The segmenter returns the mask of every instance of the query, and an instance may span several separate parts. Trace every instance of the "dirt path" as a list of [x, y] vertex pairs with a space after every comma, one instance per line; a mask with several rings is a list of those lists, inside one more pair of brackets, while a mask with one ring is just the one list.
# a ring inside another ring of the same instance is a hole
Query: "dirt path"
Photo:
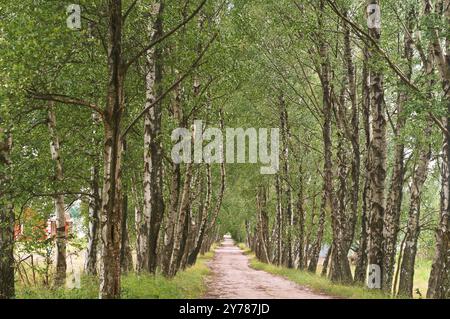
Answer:
[[208, 289], [205, 298], [236, 299], [326, 299], [331, 297], [314, 293], [307, 288], [298, 285], [286, 279], [270, 274], [266, 272], [253, 269], [249, 267], [249, 258], [236, 246], [231, 238], [226, 236], [221, 246], [216, 250], [214, 259], [209, 263], [212, 273], [208, 281]]

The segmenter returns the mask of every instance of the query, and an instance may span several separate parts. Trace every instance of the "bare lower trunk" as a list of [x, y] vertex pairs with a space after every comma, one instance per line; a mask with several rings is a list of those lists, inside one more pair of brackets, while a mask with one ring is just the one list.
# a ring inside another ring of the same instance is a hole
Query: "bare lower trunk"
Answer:
[[[397, 295], [398, 279], [399, 281], [400, 268], [402, 267], [396, 267], [396, 268], [393, 280], [393, 295], [395, 296]], [[406, 233], [400, 244], [398, 256], [397, 261], [397, 265], [401, 265], [403, 257], [404, 245], [405, 245], [406, 237]]]
[[188, 244], [189, 233], [192, 231], [191, 227], [192, 205], [189, 205], [186, 212], [185, 217], [183, 224], [183, 227], [181, 237], [179, 250], [174, 261], [174, 274], [180, 270], [181, 269], [183, 269], [183, 258], [186, 248]]
[[177, 273], [178, 269], [177, 269], [180, 253], [182, 251], [183, 239], [184, 234], [185, 236], [186, 218], [190, 205], [190, 192], [192, 176], [193, 167], [191, 163], [188, 163], [186, 166], [185, 178], [181, 195], [177, 221], [174, 233], [174, 239], [173, 248], [171, 254], [169, 270], [169, 275], [173, 276]]
[[[325, 207], [325, 204], [321, 205], [320, 213], [319, 217], [318, 226], [315, 239], [312, 245], [309, 257], [308, 271], [311, 272], [316, 273], [319, 259], [319, 257], [324, 232], [325, 220], [326, 211], [324, 205]], [[322, 195], [322, 201], [324, 204], [325, 200]]]
[[[168, 215], [165, 221], [164, 234], [164, 238], [162, 252], [161, 265], [162, 271], [165, 276], [170, 276], [170, 266], [174, 240], [175, 230], [180, 199], [180, 192], [182, 187], [181, 182], [181, 165], [173, 163], [172, 166], [172, 172], [170, 185], [169, 206], [169, 210]], [[173, 117], [178, 123], [180, 127], [184, 125], [183, 120], [183, 114], [181, 102], [182, 96], [182, 89], [180, 85], [175, 88], [175, 96], [171, 104], [171, 112]]]
[[211, 172], [211, 166], [208, 164], [206, 164], [206, 193], [205, 197], [204, 202], [201, 208], [201, 215], [198, 235], [194, 243], [194, 247], [190, 252], [188, 257], [187, 264], [191, 266], [196, 263], [197, 256], [200, 251], [205, 235], [205, 233], [208, 227], [210, 205], [211, 205], [212, 188], [211, 179], [212, 179]]
[[328, 272], [328, 267], [331, 255], [332, 255], [333, 251], [333, 246], [330, 246], [326, 254], [326, 256], [323, 262], [322, 267], [321, 276], [326, 277]]
[[266, 203], [267, 205], [266, 190], [263, 186], [259, 186], [257, 196], [257, 232], [258, 242], [260, 249], [256, 252], [258, 253], [257, 258], [266, 263], [270, 263], [269, 254], [269, 224]]
[[352, 276], [347, 256], [351, 243], [352, 237], [347, 243], [346, 238], [351, 231], [350, 229], [350, 218], [347, 219], [346, 212], [347, 214], [347, 199], [348, 193], [347, 184], [348, 170], [347, 166], [348, 158], [348, 153], [344, 149], [344, 139], [339, 133], [337, 138], [339, 138], [337, 155], [339, 163], [338, 167], [339, 183], [336, 193], [336, 197], [337, 205], [335, 205], [336, 217], [340, 221], [335, 221], [336, 225], [339, 225], [337, 231], [339, 237], [333, 237], [333, 249], [331, 252], [331, 260], [329, 277], [334, 282], [341, 282], [348, 283], [352, 281]]
[[[187, 238], [180, 264], [180, 269], [185, 270], [188, 265], [188, 260], [189, 256], [193, 249], [199, 234], [199, 226], [201, 223], [199, 220], [201, 213], [197, 211], [197, 217], [191, 208], [188, 220], [189, 226], [187, 229]], [[199, 210], [201, 211], [203, 210], [202, 205], [200, 205]]]
[[[214, 236], [216, 235], [214, 229], [217, 223], [217, 219], [221, 210], [226, 187], [226, 172], [225, 163], [220, 163], [220, 186], [215, 205], [210, 222], [209, 222], [207, 230], [204, 232], [207, 237], [207, 246], [203, 245], [202, 247], [206, 248], [205, 250], [201, 249], [200, 252], [203, 253], [207, 252], [216, 239]], [[224, 117], [222, 108], [220, 110], [220, 126], [223, 131], [224, 128]]]
[[282, 191], [281, 188], [281, 183], [279, 174], [277, 174], [276, 179], [276, 186], [275, 184], [276, 192], [276, 197], [277, 201], [276, 206], [276, 245], [276, 251], [274, 254], [276, 260], [275, 263], [280, 267], [284, 259], [282, 259], [283, 255], [282, 253], [283, 247], [282, 242], [283, 244], [283, 234], [284, 230], [283, 217], [282, 205], [281, 196]]
[[124, 194], [122, 201], [122, 231], [120, 261], [122, 273], [126, 273], [132, 270], [133, 267], [131, 248], [129, 244], [128, 225], [127, 218], [128, 220], [128, 196]]
[[[149, 260], [149, 256], [148, 249], [149, 245], [148, 241], [149, 237], [149, 223], [150, 225], [149, 207], [145, 203], [150, 201], [149, 196], [149, 192], [143, 196], [148, 196], [144, 200], [144, 208], [136, 203], [135, 206], [135, 216], [136, 238], [136, 256], [137, 254], [136, 270], [138, 273], [147, 271]], [[144, 193], [146, 188], [144, 185]]]
[[[398, 140], [395, 147], [394, 164], [390, 188], [388, 195], [386, 211], [384, 218], [384, 265], [385, 273], [383, 287], [386, 291], [391, 292], [392, 284], [395, 262], [396, 250], [400, 219], [401, 209], [403, 181], [404, 177], [404, 144]], [[402, 101], [399, 101], [398, 110], [399, 114], [399, 118], [397, 121], [397, 128], [398, 133], [403, 125], [399, 124], [404, 120], [401, 120], [401, 107]]]
[[91, 179], [91, 192], [92, 196], [89, 200], [89, 222], [88, 243], [86, 255], [85, 272], [90, 275], [97, 275], [97, 255], [99, 235], [99, 214], [101, 206], [101, 202], [99, 184], [99, 170], [97, 165], [92, 166]]
[[105, 134], [105, 144], [104, 161], [105, 165], [102, 200], [101, 231], [101, 242], [102, 246], [101, 255], [100, 290], [100, 298], [105, 299], [120, 298], [120, 254], [122, 213], [121, 194], [121, 150], [120, 152], [121, 144], [119, 135], [120, 129], [114, 125], [113, 127], [107, 127]]
[[4, 132], [2, 128], [0, 128], [0, 210], [0, 299], [9, 299], [14, 298], [15, 294], [14, 273], [14, 223], [15, 221], [14, 212], [10, 197], [10, 187], [9, 185], [11, 180], [10, 171], [10, 156], [12, 145], [12, 139], [10, 134]]
[[296, 223], [298, 231], [297, 241], [298, 263], [297, 265], [298, 269], [304, 269], [306, 256], [305, 255], [305, 219], [304, 200], [303, 187], [304, 189], [303, 180], [303, 172], [300, 166], [299, 179], [299, 184], [300, 182], [299, 189], [297, 198], [296, 211], [296, 217], [297, 215]]
[[56, 266], [55, 283], [54, 281], [55, 286], [60, 286], [65, 283], [67, 266], [66, 261], [66, 236], [65, 217], [64, 196], [58, 196], [55, 199], [55, 203], [57, 215], [56, 220], [56, 244], [57, 248], [56, 255]]
[[14, 276], [14, 258], [13, 254], [14, 242], [14, 214], [11, 204], [1, 203], [0, 208], [0, 299], [9, 299], [14, 298], [15, 293]]
[[[408, 225], [402, 263], [401, 266], [399, 288], [398, 293], [403, 296], [412, 297], [413, 291], [413, 284], [415, 260], [417, 251], [417, 244], [420, 232], [420, 203], [423, 186], [427, 177], [428, 166], [431, 155], [431, 147], [428, 147], [420, 152], [419, 161], [412, 178], [410, 204]], [[426, 131], [426, 135], [431, 134], [431, 129], [430, 126]]]
[[121, 152], [119, 151], [121, 143], [115, 132], [119, 131], [118, 127], [107, 129], [105, 133], [105, 149], [104, 158], [105, 168], [103, 185], [101, 225], [101, 245], [102, 243], [101, 256], [100, 289], [100, 299], [114, 299], [120, 297], [120, 277], [121, 273], [120, 260], [121, 232], [122, 215], [121, 190], [121, 174], [120, 170], [121, 160]]
[[168, 217], [165, 222], [163, 254], [161, 263], [162, 271], [165, 276], [170, 276], [170, 266], [173, 247], [175, 230], [176, 223], [178, 211], [181, 183], [181, 179], [180, 164], [173, 164], [171, 184], [170, 190], [170, 197], [169, 212]]
[[138, 192], [137, 185], [139, 185], [138, 179], [135, 173], [132, 177], [131, 189], [133, 197], [134, 210], [135, 216], [135, 229], [136, 239], [135, 243], [136, 247], [136, 269], [137, 273], [144, 272], [148, 263], [148, 251], [147, 253], [148, 245], [148, 220], [147, 223], [144, 222], [143, 205], [142, 206], [143, 201], [140, 196], [140, 192]]
[[[441, 172], [440, 217], [439, 223], [435, 235], [436, 241], [435, 252], [428, 284], [427, 298], [442, 299], [448, 298], [450, 295], [450, 255], [449, 251], [450, 243], [450, 141], [449, 136], [447, 133], [444, 137], [444, 142], [442, 156]], [[446, 117], [443, 121], [446, 127], [448, 132], [450, 132], [450, 120]]]

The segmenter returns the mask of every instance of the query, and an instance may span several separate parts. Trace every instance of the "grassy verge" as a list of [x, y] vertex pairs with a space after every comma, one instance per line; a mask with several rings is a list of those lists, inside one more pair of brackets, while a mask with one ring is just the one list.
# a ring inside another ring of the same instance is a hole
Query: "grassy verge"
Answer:
[[243, 244], [238, 245], [242, 250], [243, 248], [245, 254], [249, 255], [250, 259], [250, 266], [255, 269], [264, 271], [281, 276], [298, 284], [309, 288], [316, 293], [321, 293], [339, 298], [360, 299], [388, 299], [392, 297], [380, 291], [376, 291], [370, 290], [361, 286], [351, 286], [335, 284], [326, 278], [308, 272], [295, 269], [290, 269], [260, 262], [248, 248]]
[[[213, 252], [209, 252], [203, 256], [199, 256], [196, 264], [184, 271], [180, 271], [174, 278], [170, 279], [164, 278], [160, 273], [154, 276], [148, 275], [137, 275], [133, 273], [122, 276], [122, 290], [121, 297], [124, 299], [187, 299], [200, 298], [205, 293], [206, 287], [205, 279], [210, 271], [205, 263], [213, 257]], [[44, 287], [25, 287], [18, 285], [16, 298], [21, 299], [94, 299], [98, 298], [98, 279], [94, 277], [88, 277], [86, 276], [81, 279], [81, 289], [51, 289]]]

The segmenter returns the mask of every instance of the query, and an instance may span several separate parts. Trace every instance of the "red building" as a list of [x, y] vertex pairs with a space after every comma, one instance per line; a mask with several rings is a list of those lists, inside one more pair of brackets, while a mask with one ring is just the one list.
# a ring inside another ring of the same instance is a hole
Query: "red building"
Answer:
[[[20, 224], [15, 224], [14, 234], [15, 240], [26, 239], [24, 237], [27, 232], [29, 226], [32, 228], [32, 233], [36, 234], [38, 232], [42, 234], [42, 240], [55, 237], [56, 235], [56, 216], [51, 216], [46, 222], [37, 215], [34, 211], [30, 209], [26, 209], [20, 221]], [[72, 230], [73, 222], [71, 218], [69, 213], [65, 212], [65, 217], [66, 221], [65, 225], [66, 237], [70, 234]], [[39, 233], [38, 236], [41, 236]]]

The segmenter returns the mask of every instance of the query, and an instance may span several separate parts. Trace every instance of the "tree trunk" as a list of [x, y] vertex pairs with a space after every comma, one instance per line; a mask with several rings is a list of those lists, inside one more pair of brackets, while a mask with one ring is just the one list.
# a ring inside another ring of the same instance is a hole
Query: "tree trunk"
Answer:
[[[66, 222], [65, 217], [64, 194], [54, 196], [56, 215], [56, 269], [54, 281], [54, 285], [57, 287], [61, 286], [65, 283], [67, 266], [66, 261]], [[56, 125], [56, 116], [54, 108], [54, 103], [50, 102], [48, 109], [48, 127], [51, 138], [50, 149], [53, 162], [54, 160], [55, 170], [55, 180], [60, 183], [64, 180], [62, 161], [60, 154], [60, 145]]]
[[[308, 269], [310, 272], [316, 272], [318, 260], [322, 242], [325, 219], [326, 215], [331, 215], [332, 220], [333, 240], [340, 241], [338, 219], [333, 208], [333, 187], [332, 182], [333, 178], [332, 163], [332, 114], [332, 109], [329, 76], [330, 78], [328, 52], [328, 47], [322, 34], [319, 40], [319, 52], [321, 59], [321, 63], [320, 78], [322, 86], [322, 94], [324, 123], [322, 128], [324, 165], [323, 170], [324, 172], [321, 207], [318, 228], [317, 236], [313, 246], [313, 251]], [[324, 32], [321, 17], [319, 19], [321, 33]], [[320, 0], [321, 13], [324, 9], [324, 1]], [[339, 246], [334, 248], [340, 250]]]
[[[140, 265], [138, 269], [144, 268], [151, 273], [155, 273], [158, 261], [157, 256], [159, 234], [162, 220], [164, 213], [163, 182], [163, 154], [161, 136], [161, 127], [162, 107], [162, 103], [158, 103], [145, 114], [144, 145], [144, 223], [147, 223], [148, 232], [148, 260], [141, 258], [145, 264]], [[146, 103], [145, 107], [149, 107], [161, 93], [162, 68], [161, 61], [162, 49], [159, 47], [150, 49], [147, 53], [146, 97]], [[162, 13], [163, 11], [163, 2], [160, 1], [153, 5], [151, 14], [155, 22], [151, 22], [150, 29], [150, 39], [153, 41], [161, 36], [163, 31]]]
[[321, 276], [326, 277], [327, 275], [330, 258], [333, 252], [333, 246], [330, 246], [326, 254], [326, 256], [323, 262], [322, 267]]
[[163, 254], [161, 263], [162, 271], [165, 276], [170, 276], [170, 269], [171, 259], [174, 241], [174, 237], [177, 218], [178, 212], [179, 202], [181, 183], [181, 171], [180, 164], [172, 164], [172, 176], [171, 181], [170, 194], [169, 215], [165, 222], [164, 237], [164, 241]]
[[370, 156], [371, 131], [370, 126], [370, 92], [368, 62], [368, 55], [367, 48], [364, 48], [364, 55], [362, 73], [362, 93], [363, 115], [363, 120], [365, 135], [365, 145], [366, 151], [364, 184], [362, 196], [361, 230], [359, 240], [358, 258], [356, 263], [354, 280], [355, 282], [364, 283], [366, 278], [367, 265], [368, 259], [367, 253], [368, 241], [368, 235], [367, 231], [368, 223], [368, 213], [370, 205], [370, 179], [369, 174], [371, 165]]
[[292, 192], [290, 182], [289, 150], [290, 138], [291, 140], [286, 101], [281, 93], [279, 100], [280, 104], [280, 126], [282, 138], [282, 171], [283, 177], [281, 180], [282, 200], [281, 202], [283, 215], [284, 233], [285, 238], [283, 241], [285, 244], [283, 251], [285, 251], [284, 265], [289, 268], [294, 268], [293, 238], [293, 215]]
[[337, 158], [339, 163], [338, 167], [339, 183], [336, 193], [336, 197], [337, 205], [335, 205], [335, 209], [337, 217], [340, 220], [335, 224], [339, 225], [337, 232], [339, 233], [338, 237], [333, 239], [332, 247], [336, 247], [331, 252], [331, 261], [329, 277], [334, 282], [348, 283], [352, 281], [352, 276], [349, 263], [347, 256], [351, 244], [352, 238], [346, 243], [345, 236], [349, 236], [347, 232], [351, 232], [350, 225], [351, 221], [346, 219], [348, 188], [347, 190], [348, 169], [347, 165], [349, 153], [346, 151], [345, 140], [341, 133], [338, 133]]
[[14, 258], [13, 254], [14, 248], [14, 212], [11, 204], [2, 203], [0, 207], [0, 299], [13, 299], [15, 294], [14, 275]]
[[314, 246], [312, 245], [311, 244], [312, 240], [311, 239], [312, 234], [315, 227], [315, 219], [317, 215], [316, 196], [314, 195], [312, 199], [310, 219], [310, 225], [311, 225], [308, 229], [306, 236], [305, 243], [305, 248], [304, 252], [305, 258], [304, 268], [308, 269], [308, 263], [311, 259], [311, 258], [313, 251]]
[[[433, 51], [437, 66], [441, 79], [441, 84], [443, 91], [445, 103], [447, 104], [446, 115], [442, 120], [443, 125], [445, 128], [443, 145], [442, 149], [441, 188], [440, 221], [435, 233], [436, 241], [435, 254], [433, 262], [428, 285], [427, 298], [434, 298], [438, 299], [449, 298], [450, 294], [450, 195], [450, 98], [450, 34], [448, 31], [448, 25], [450, 22], [450, 6], [447, 0], [442, 7], [442, 13], [445, 19], [442, 25], [445, 26], [443, 32], [445, 35], [445, 54], [441, 45], [439, 32], [437, 28], [430, 31], [432, 38]], [[425, 10], [427, 14], [431, 14], [431, 1], [425, 0], [426, 7]], [[438, 6], [436, 4], [436, 15], [440, 14]]]
[[[442, 156], [441, 173], [440, 218], [435, 236], [436, 240], [435, 252], [428, 284], [427, 298], [440, 299], [444, 299], [450, 297], [450, 255], [449, 251], [450, 243], [450, 143], [449, 134], [444, 134], [444, 139]], [[442, 122], [445, 126], [448, 132], [450, 132], [450, 122], [449, 118], [444, 118]], [[450, 114], [450, 102], [448, 111]]]
[[192, 205], [191, 205], [189, 200], [189, 204], [187, 207], [186, 212], [184, 215], [184, 220], [182, 229], [181, 240], [178, 242], [180, 243], [178, 252], [174, 260], [175, 260], [173, 269], [174, 271], [173, 275], [174, 275], [181, 269], [183, 269], [183, 264], [182, 264], [185, 251], [188, 244], [189, 233], [192, 232], [191, 227]]
[[266, 189], [262, 186], [258, 186], [257, 199], [257, 237], [259, 238], [258, 242], [260, 246], [260, 252], [257, 257], [264, 263], [270, 263], [269, 254], [269, 222], [267, 212], [267, 204]]
[[[384, 273], [383, 266], [383, 222], [386, 203], [385, 202], [386, 157], [387, 148], [386, 135], [386, 117], [385, 119], [386, 108], [384, 99], [383, 72], [372, 67], [370, 71], [371, 101], [372, 127], [372, 140], [370, 146], [371, 165], [370, 170], [370, 198], [369, 237], [368, 263], [370, 268], [375, 270], [375, 274], [380, 280], [380, 289], [382, 286]], [[381, 29], [373, 27], [369, 29], [369, 33], [376, 42], [380, 43]], [[374, 65], [379, 60], [373, 47], [369, 44], [369, 59]], [[368, 4], [374, 4], [379, 5], [379, 0], [368, 0]]]
[[98, 231], [99, 227], [99, 213], [101, 206], [101, 202], [99, 184], [99, 169], [97, 164], [94, 164], [91, 169], [91, 192], [92, 196], [89, 200], [89, 224], [88, 243], [86, 255], [85, 272], [90, 275], [97, 275], [97, 252], [99, 235]]
[[[450, 174], [449, 170], [450, 166], [450, 143], [448, 135], [445, 136], [443, 150], [443, 160], [441, 166], [441, 189], [440, 220], [435, 235], [436, 241], [435, 252], [428, 284], [427, 298], [440, 299], [444, 299], [450, 297], [450, 279], [449, 275], [450, 267], [450, 255], [449, 251], [450, 243], [450, 207], [449, 203], [450, 193], [450, 187], [449, 182], [450, 178]], [[444, 122], [448, 131], [450, 132], [450, 121], [446, 118]]]
[[[400, 90], [397, 107], [397, 121], [394, 133], [395, 133], [394, 165], [392, 174], [389, 194], [387, 200], [386, 210], [384, 218], [384, 269], [385, 273], [384, 278], [383, 289], [391, 293], [395, 264], [396, 250], [400, 219], [403, 190], [404, 174], [404, 143], [400, 140], [402, 131], [405, 124], [405, 117], [403, 113], [403, 107], [408, 99], [408, 95], [404, 90]], [[404, 35], [404, 55], [407, 61], [407, 67], [405, 74], [406, 78], [410, 81], [412, 73], [413, 42], [411, 38], [414, 26], [414, 8], [408, 12], [407, 19], [407, 34]]]
[[142, 260], [142, 255], [143, 251], [142, 244], [147, 237], [142, 229], [143, 207], [143, 201], [140, 195], [140, 192], [138, 192], [137, 185], [142, 185], [140, 181], [138, 181], [137, 175], [138, 174], [134, 173], [131, 178], [131, 190], [133, 201], [134, 209], [135, 229], [136, 239], [135, 243], [136, 247], [136, 272], [139, 273], [146, 270], [137, 265], [143, 265]]
[[276, 198], [277, 202], [276, 207], [276, 242], [277, 246], [276, 253], [274, 254], [276, 261], [276, 266], [281, 266], [283, 261], [282, 256], [283, 258], [282, 250], [283, 252], [283, 217], [281, 193], [282, 193], [281, 186], [281, 179], [278, 173], [276, 176], [276, 186], [275, 184], [276, 192]]
[[352, 280], [352, 275], [348, 258], [347, 257], [355, 236], [355, 230], [356, 226], [359, 202], [360, 185], [360, 160], [359, 123], [359, 114], [360, 114], [357, 102], [355, 67], [353, 61], [353, 55], [351, 46], [350, 31], [348, 25], [344, 22], [344, 31], [345, 29], [344, 42], [345, 52], [344, 65], [347, 71], [347, 77], [350, 105], [351, 103], [351, 127], [348, 134], [348, 139], [350, 139], [353, 154], [351, 161], [350, 173], [351, 177], [351, 190], [350, 194], [351, 210], [350, 214], [346, 220], [347, 223], [343, 240], [344, 240], [342, 267], [345, 273], [344, 281], [351, 282]]
[[[399, 287], [398, 293], [403, 296], [413, 297], [413, 284], [415, 260], [417, 249], [417, 244], [420, 231], [420, 203], [423, 186], [427, 177], [429, 160], [431, 156], [431, 146], [429, 146], [420, 151], [419, 162], [414, 172], [412, 179], [410, 204], [408, 225], [407, 229], [405, 245], [401, 267]], [[425, 131], [427, 135], [431, 134], [431, 127], [428, 127]]]
[[[100, 215], [101, 205], [101, 200], [100, 179], [99, 175], [100, 171], [100, 155], [97, 150], [100, 146], [100, 141], [93, 137], [92, 142], [95, 147], [93, 158], [94, 162], [91, 167], [91, 175], [90, 186], [91, 196], [89, 199], [89, 214], [88, 237], [88, 243], [87, 247], [84, 268], [87, 275], [97, 275], [98, 254], [99, 242]], [[92, 116], [94, 127], [93, 134], [95, 134], [100, 119], [97, 113], [93, 113]]]
[[[203, 252], [208, 252], [215, 239], [214, 237], [214, 228], [216, 225], [217, 219], [221, 209], [225, 192], [226, 186], [226, 172], [225, 163], [220, 163], [220, 186], [215, 206], [212, 215], [212, 217], [205, 232], [205, 236], [208, 235], [208, 241], [214, 240], [207, 245], [208, 250], [203, 250]], [[221, 108], [219, 109], [220, 119], [220, 127], [223, 132], [224, 129], [224, 118], [223, 109]], [[200, 247], [205, 247], [204, 245]], [[199, 250], [202, 252], [202, 249]]]
[[[401, 266], [397, 266], [399, 267], [396, 267], [394, 276], [393, 281], [393, 296], [397, 296], [398, 295], [397, 290], [399, 277], [400, 271]], [[397, 261], [397, 265], [401, 265], [402, 260], [403, 256], [404, 247], [406, 239], [406, 234], [405, 234], [400, 244], [400, 247], [398, 256]]]
[[180, 270], [185, 270], [186, 266], [188, 254], [188, 250], [192, 248], [192, 236], [197, 232], [197, 228], [194, 219], [194, 214], [193, 207], [189, 204], [184, 220], [182, 238], [178, 256], [176, 257], [174, 262], [175, 266], [173, 269], [176, 269], [176, 273]]
[[[162, 271], [165, 276], [170, 276], [170, 266], [174, 240], [175, 230], [179, 206], [181, 186], [181, 164], [172, 163], [172, 171], [170, 187], [169, 204], [169, 212], [165, 222], [164, 233], [164, 239], [162, 252], [161, 265]], [[174, 90], [175, 92], [175, 96], [171, 105], [171, 112], [173, 117], [178, 123], [179, 127], [187, 126], [183, 122], [183, 112], [181, 103], [182, 95], [182, 89], [179, 83]]]
[[11, 180], [10, 169], [11, 162], [10, 157], [12, 146], [12, 135], [0, 128], [0, 213], [0, 299], [12, 299], [15, 295], [14, 270], [14, 227], [15, 219], [13, 207], [10, 196], [10, 185]]
[[308, 266], [308, 271], [314, 273], [317, 271], [317, 268], [322, 241], [323, 237], [325, 222], [326, 211], [325, 204], [324, 192], [322, 192], [322, 202], [320, 212], [316, 237], [312, 245], [309, 258], [310, 260]]
[[[351, 247], [354, 237], [357, 216], [359, 193], [359, 171], [360, 167], [359, 140], [359, 113], [356, 98], [356, 90], [355, 75], [350, 38], [350, 31], [348, 25], [344, 21], [343, 25], [344, 33], [344, 46], [343, 67], [346, 71], [343, 78], [340, 97], [336, 114], [336, 121], [339, 129], [338, 134], [338, 149], [337, 153], [338, 161], [338, 175], [339, 186], [337, 192], [336, 216], [339, 238], [333, 238], [333, 244], [336, 249], [333, 249], [331, 257], [330, 277], [333, 281], [350, 283], [353, 279], [348, 258], [348, 253]], [[351, 113], [350, 120], [347, 119], [348, 99], [350, 102]], [[347, 205], [349, 201], [351, 203], [350, 210]], [[350, 157], [350, 145], [353, 153]], [[349, 176], [352, 184], [348, 185]]]
[[120, 262], [121, 266], [121, 272], [126, 273], [133, 269], [133, 265], [131, 249], [129, 244], [128, 225], [127, 221], [128, 217], [128, 196], [123, 194], [122, 205], [122, 230]]
[[199, 228], [199, 232], [194, 244], [194, 247], [190, 253], [188, 257], [187, 263], [190, 267], [195, 264], [197, 257], [203, 243], [205, 233], [208, 227], [209, 214], [209, 210], [211, 205], [212, 189], [211, 178], [212, 180], [211, 171], [211, 166], [208, 164], [206, 164], [206, 193], [203, 205], [202, 206], [200, 223]]
[[[403, 194], [404, 166], [404, 146], [403, 142], [397, 140], [396, 143], [394, 153], [394, 165], [391, 179], [390, 190], [388, 194], [386, 210], [384, 218], [384, 267], [385, 273], [384, 278], [383, 289], [389, 292], [391, 291], [395, 264], [396, 250], [401, 211], [401, 206]], [[402, 105], [404, 103], [403, 94], [400, 94], [398, 105], [398, 117], [396, 127], [396, 139], [400, 138], [400, 132], [403, 126]]]
[[120, 264], [121, 222], [121, 211], [122, 207], [121, 198], [121, 157], [122, 153], [121, 124], [124, 106], [124, 86], [125, 72], [122, 54], [122, 0], [108, 0], [108, 16], [109, 20], [108, 29], [109, 33], [108, 46], [108, 82], [106, 104], [103, 118], [104, 124], [104, 172], [102, 192], [101, 231], [101, 242], [102, 246], [101, 255], [100, 289], [99, 298], [104, 299], [114, 299], [120, 297], [120, 277], [121, 273]]
[[186, 166], [185, 178], [181, 195], [178, 216], [176, 223], [174, 234], [174, 239], [173, 248], [171, 254], [169, 270], [169, 276], [175, 276], [178, 270], [177, 267], [179, 259], [179, 256], [182, 251], [183, 239], [185, 234], [185, 230], [186, 216], [190, 207], [190, 192], [192, 176], [193, 167], [192, 163], [188, 163]]
[[305, 255], [305, 219], [304, 200], [303, 188], [304, 189], [303, 171], [300, 163], [299, 176], [299, 188], [297, 197], [296, 210], [296, 217], [297, 215], [296, 223], [298, 231], [297, 242], [298, 259], [297, 268], [300, 269], [304, 269], [306, 256]]

